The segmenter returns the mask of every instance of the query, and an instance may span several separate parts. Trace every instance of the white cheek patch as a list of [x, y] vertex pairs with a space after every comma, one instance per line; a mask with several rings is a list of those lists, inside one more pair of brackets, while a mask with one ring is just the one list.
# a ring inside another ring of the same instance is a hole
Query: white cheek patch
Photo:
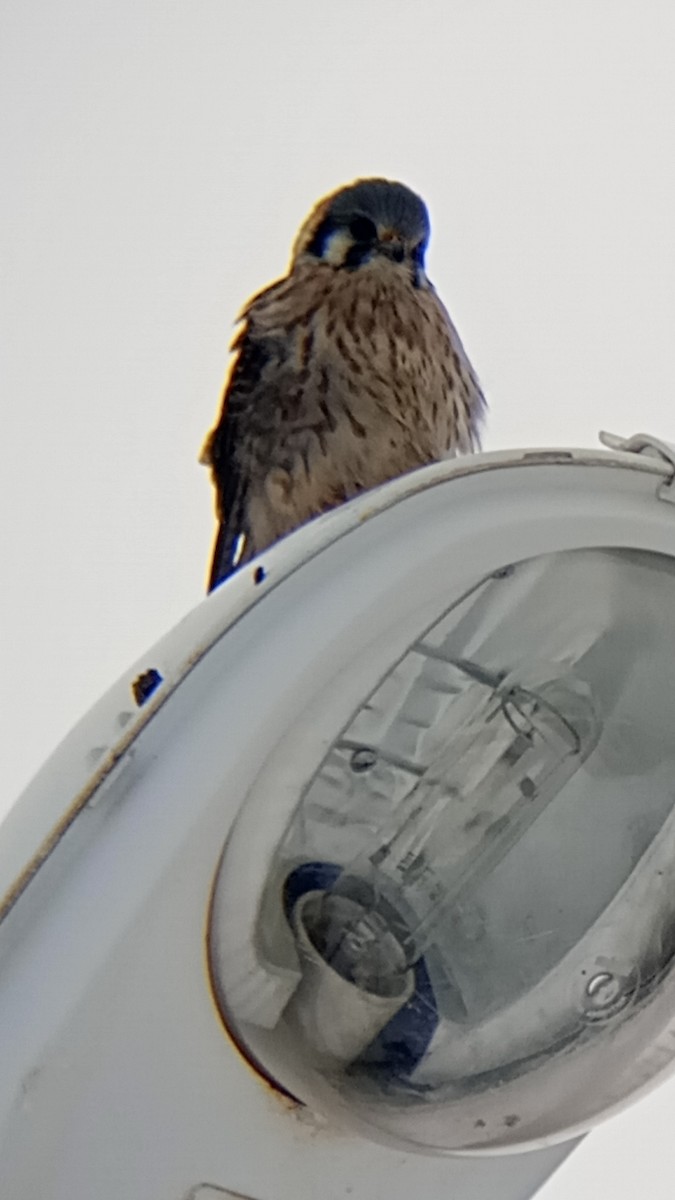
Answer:
[[353, 244], [353, 239], [347, 230], [336, 230], [330, 237], [326, 244], [322, 254], [322, 260], [333, 265], [341, 265], [344, 261], [347, 253]]

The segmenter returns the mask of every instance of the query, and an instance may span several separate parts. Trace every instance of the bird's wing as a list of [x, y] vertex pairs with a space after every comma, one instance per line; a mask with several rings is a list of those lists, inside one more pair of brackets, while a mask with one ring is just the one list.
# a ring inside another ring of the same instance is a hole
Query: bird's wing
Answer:
[[292, 276], [285, 276], [255, 295], [240, 314], [241, 329], [232, 347], [235, 357], [224, 393], [218, 422], [208, 437], [201, 455], [202, 464], [210, 465], [217, 496], [218, 525], [208, 585], [209, 592], [236, 570], [237, 566], [261, 548], [250, 525], [252, 497], [270, 463], [270, 454], [280, 448], [280, 425], [299, 401], [294, 359], [309, 315], [316, 303], [316, 287], [298, 288]]
[[208, 438], [202, 454], [202, 461], [211, 466], [217, 497], [218, 525], [207, 590], [212, 590], [235, 570], [243, 547], [241, 539], [247, 537], [247, 499], [250, 486], [250, 464], [247, 460], [246, 445], [251, 418], [255, 409], [261, 378], [269, 356], [264, 344], [252, 337], [249, 326], [245, 326], [232, 348], [238, 353], [224, 394], [218, 423]]

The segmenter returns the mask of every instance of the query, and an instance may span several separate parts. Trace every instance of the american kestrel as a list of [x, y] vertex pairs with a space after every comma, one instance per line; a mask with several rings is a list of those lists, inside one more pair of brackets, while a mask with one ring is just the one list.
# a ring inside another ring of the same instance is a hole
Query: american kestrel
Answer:
[[378, 178], [356, 181], [320, 201], [299, 230], [287, 275], [254, 296], [238, 317], [243, 326], [233, 342], [234, 359], [217, 424], [207, 438], [200, 460], [211, 467], [217, 498], [218, 529], [211, 567], [209, 590], [272, 543], [315, 516], [371, 488], [422, 465], [477, 448], [486, 400], [449, 315], [425, 274], [425, 255], [431, 226], [423, 200], [401, 183]]

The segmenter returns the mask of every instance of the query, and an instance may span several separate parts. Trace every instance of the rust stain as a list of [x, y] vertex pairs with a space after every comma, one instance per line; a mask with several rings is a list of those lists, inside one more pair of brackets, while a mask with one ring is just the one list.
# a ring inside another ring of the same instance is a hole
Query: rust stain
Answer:
[[61, 840], [76, 817], [86, 805], [94, 793], [124, 755], [140, 730], [136, 730], [107, 755], [83, 789], [78, 792], [69, 807], [42, 843], [32, 858], [3, 898], [0, 907], [0, 922], [5, 919], [23, 892]]
[[136, 716], [135, 723], [101, 761], [98, 767], [75, 796], [66, 810], [0, 901], [0, 923], [6, 918], [30, 883], [63, 838], [72, 824], [142, 732], [148, 723], [218, 639], [220, 635], [204, 643], [200, 643], [182, 665], [173, 682], [167, 681], [168, 686], [157, 691]]
[[144, 705], [164, 682], [163, 675], [155, 668], [149, 668], [141, 673], [132, 681], [131, 688], [133, 698], [137, 706], [140, 707]]

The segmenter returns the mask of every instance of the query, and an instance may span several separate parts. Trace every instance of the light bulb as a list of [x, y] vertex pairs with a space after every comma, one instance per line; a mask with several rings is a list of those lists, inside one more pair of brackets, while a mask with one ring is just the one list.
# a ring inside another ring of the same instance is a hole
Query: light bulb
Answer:
[[536, 690], [464, 660], [451, 664], [461, 683], [461, 691], [448, 710], [443, 747], [392, 811], [389, 818], [305, 915], [305, 930], [314, 949], [335, 972], [360, 989], [381, 996], [400, 994], [405, 973], [423, 958], [444, 921], [465, 890], [476, 888], [509, 852], [596, 745], [600, 727], [587, 684], [569, 675], [540, 683]]

